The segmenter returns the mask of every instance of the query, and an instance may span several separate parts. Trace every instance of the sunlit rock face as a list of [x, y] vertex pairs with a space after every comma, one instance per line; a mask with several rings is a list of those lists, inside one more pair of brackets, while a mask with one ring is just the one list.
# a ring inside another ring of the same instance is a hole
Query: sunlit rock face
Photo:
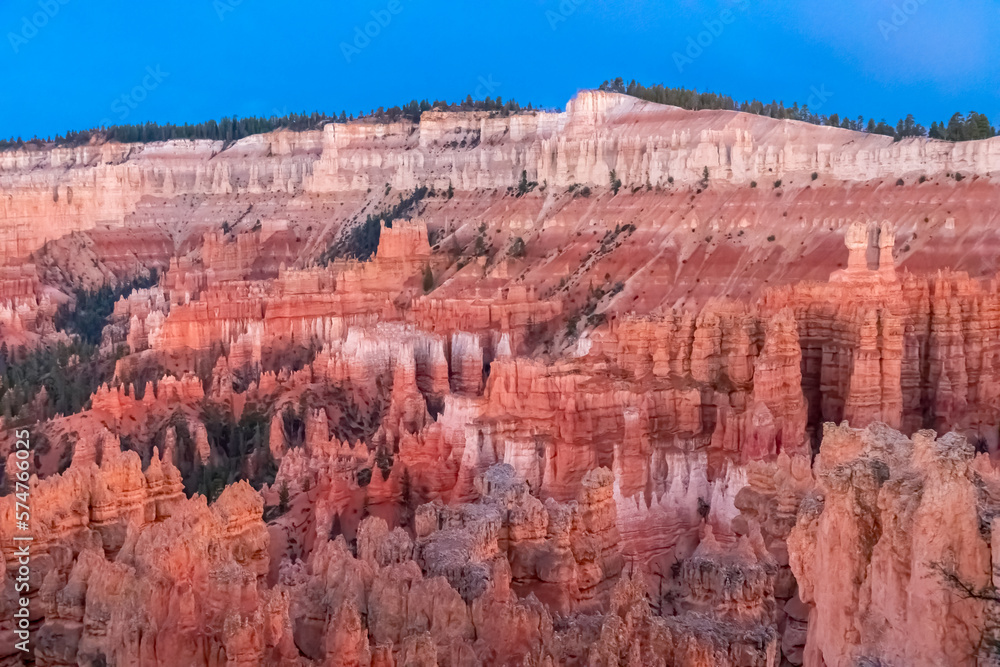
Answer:
[[973, 665], [985, 657], [982, 639], [989, 603], [966, 595], [965, 590], [980, 590], [990, 585], [993, 573], [989, 519], [996, 506], [984, 495], [996, 485], [996, 474], [987, 459], [975, 459], [972, 445], [954, 433], [938, 438], [933, 431], [918, 431], [911, 439], [878, 423], [862, 430], [828, 424], [815, 469], [817, 488], [802, 501], [798, 520], [788, 539], [791, 567], [798, 581], [801, 600], [811, 607], [805, 653], [806, 664], [852, 665], [863, 659], [884, 663]]
[[[3, 152], [0, 163], [0, 257], [25, 259], [34, 252], [39, 271], [52, 278], [72, 277], [92, 285], [148, 265], [166, 269], [175, 256], [181, 261], [208, 237], [205, 255], [221, 277], [244, 261], [263, 274], [314, 256], [349, 226], [422, 186], [453, 197], [434, 197], [423, 213], [446, 251], [453, 233], [463, 246], [473, 242], [482, 223], [488, 226], [485, 242], [505, 251], [516, 237], [528, 242], [525, 258], [515, 257], [508, 275], [547, 291], [560, 283], [577, 298], [612, 275], [611, 283], [641, 277], [620, 294], [615, 311], [649, 311], [682, 300], [758, 296], [766, 287], [798, 280], [822, 280], [848, 264], [833, 252], [858, 216], [873, 210], [893, 224], [898, 247], [889, 253], [914, 273], [948, 268], [979, 277], [995, 272], [996, 245], [988, 212], [1000, 166], [1000, 141], [953, 143], [913, 138], [894, 143], [889, 137], [724, 111], [686, 111], [606, 92], [582, 91], [562, 113], [536, 112], [503, 117], [480, 113], [426, 112], [420, 123], [377, 124], [359, 121], [306, 132], [276, 131], [235, 142], [179, 141], [132, 145], [114, 144]], [[218, 238], [224, 221], [239, 233], [256, 229], [265, 246], [257, 250]], [[610, 196], [609, 171], [622, 181], [620, 194]], [[522, 173], [535, 188], [517, 198]], [[708, 188], [701, 186], [705, 168], [709, 174]]]
[[[993, 463], [1000, 420], [1000, 295], [991, 222], [1000, 139], [962, 144], [882, 137], [728, 112], [689, 112], [603, 92], [583, 92], [562, 111], [515, 114], [427, 112], [419, 124], [352, 122], [309, 132], [280, 131], [227, 144], [179, 141], [131, 146], [112, 144], [0, 154], [0, 346], [4, 363], [22, 364], [29, 351], [69, 342], [77, 291], [145, 275], [145, 287], [117, 292], [100, 327], [91, 390], [71, 409], [60, 391], [84, 361], [74, 355], [21, 405], [0, 402], [0, 451], [5, 461], [0, 502], [0, 637], [14, 636], [17, 431], [30, 431], [33, 556], [29, 591], [36, 665], [598, 665], [722, 667], [987, 664], [999, 632], [991, 594], [1000, 485]], [[623, 185], [616, 195], [608, 182], [612, 168]], [[19, 664], [12, 649], [0, 664]]]

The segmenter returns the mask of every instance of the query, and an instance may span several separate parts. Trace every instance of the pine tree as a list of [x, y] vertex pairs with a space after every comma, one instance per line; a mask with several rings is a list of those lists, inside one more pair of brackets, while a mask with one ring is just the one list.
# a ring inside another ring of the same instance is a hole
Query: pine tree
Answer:
[[402, 507], [400, 519], [401, 525], [405, 527], [410, 523], [413, 517], [413, 511], [411, 507], [412, 487], [412, 483], [408, 468], [404, 469], [401, 481], [401, 499]]
[[528, 182], [527, 177], [526, 170], [522, 170], [522, 172], [519, 183], [518, 187], [518, 191], [519, 195], [525, 195], [528, 191]]
[[985, 115], [972, 111], [969, 115], [968, 124], [971, 125], [969, 135], [974, 139], [985, 139], [994, 136], [995, 132], [991, 126], [988, 119]]
[[945, 133], [945, 137], [950, 141], [962, 141], [967, 140], [966, 133], [965, 119], [961, 113], [955, 113], [949, 121]]
[[282, 515], [287, 512], [289, 508], [289, 489], [286, 481], [283, 481], [279, 491], [279, 511]]
[[426, 265], [424, 270], [423, 279], [423, 289], [426, 294], [433, 290], [434, 286], [434, 278], [433, 273], [430, 266]]

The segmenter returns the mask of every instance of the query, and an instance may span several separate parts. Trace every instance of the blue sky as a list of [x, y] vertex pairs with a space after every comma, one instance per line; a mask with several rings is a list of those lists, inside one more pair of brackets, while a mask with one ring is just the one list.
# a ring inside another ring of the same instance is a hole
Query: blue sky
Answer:
[[841, 0], [835, 3], [794, 0], [486, 0], [465, 4], [411, 0], [349, 2], [234, 0], [187, 0], [132, 2], [101, 0], [6, 0], [0, 7], [0, 137], [47, 135], [113, 122], [192, 122], [228, 115], [270, 115], [302, 110], [352, 113], [422, 98], [504, 97], [559, 108], [576, 92], [616, 76], [759, 99], [807, 102], [818, 113], [896, 119], [912, 111], [924, 125], [959, 111], [977, 110], [1000, 123], [1000, 5], [994, 0]]

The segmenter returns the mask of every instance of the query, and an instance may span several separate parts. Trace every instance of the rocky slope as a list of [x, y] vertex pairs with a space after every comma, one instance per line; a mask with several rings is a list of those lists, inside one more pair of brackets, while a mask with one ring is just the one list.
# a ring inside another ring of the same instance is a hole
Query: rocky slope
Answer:
[[[158, 267], [158, 284], [124, 294], [115, 304], [99, 346], [114, 364], [83, 410], [35, 421], [43, 395], [0, 422], [0, 446], [7, 461], [0, 512], [4, 572], [0, 636], [11, 639], [17, 565], [14, 549], [15, 429], [28, 428], [37, 449], [31, 463], [33, 566], [29, 589], [34, 665], [728, 665], [987, 664], [997, 635], [992, 525], [1000, 495], [994, 463], [1000, 419], [1000, 310], [991, 209], [999, 140], [960, 144], [887, 138], [733, 113], [683, 111], [606, 93], [583, 92], [560, 114], [426, 113], [418, 125], [337, 124], [316, 132], [276, 132], [225, 145], [202, 141], [0, 154], [0, 342], [23, 350], [65, 339], [54, 313], [75, 286], [94, 286]], [[377, 249], [369, 262], [335, 253], [377, 226]], [[20, 664], [21, 656], [4, 641], [0, 664]]]
[[918, 431], [911, 440], [879, 424], [862, 430], [829, 424], [824, 434], [824, 447], [814, 465], [818, 487], [802, 501], [798, 520], [788, 539], [791, 567], [800, 585], [800, 598], [811, 606], [806, 653], [807, 664], [852, 665], [864, 660], [894, 664], [974, 664], [996, 660], [982, 633], [988, 615], [995, 613], [994, 602], [970, 596], [963, 587], [979, 592], [991, 585], [995, 566], [990, 543], [996, 506], [992, 498], [983, 498], [996, 487], [996, 473], [991, 463], [974, 458], [972, 446], [953, 433], [938, 439], [933, 431]]

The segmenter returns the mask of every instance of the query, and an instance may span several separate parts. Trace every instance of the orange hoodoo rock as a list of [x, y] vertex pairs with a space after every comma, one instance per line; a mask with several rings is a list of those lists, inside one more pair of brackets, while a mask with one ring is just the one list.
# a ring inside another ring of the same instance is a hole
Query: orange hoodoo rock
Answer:
[[[1000, 474], [994, 469], [1000, 421], [1000, 293], [992, 229], [1000, 139], [962, 143], [886, 137], [726, 111], [689, 112], [603, 91], [584, 91], [561, 113], [426, 112], [419, 123], [334, 122], [311, 132], [278, 131], [233, 142], [179, 141], [0, 151], [0, 343], [7, 345], [0, 383], [0, 454], [5, 462], [0, 505], [0, 638], [13, 636], [17, 475], [28, 476], [32, 511], [31, 625], [37, 665], [347, 665], [363, 667], [530, 664], [724, 667], [986, 664], [997, 633], [992, 590], [999, 550]], [[92, 359], [75, 358], [56, 374], [36, 367], [25, 346], [58, 344], [73, 289], [122, 282], [153, 266], [161, 272], [158, 284], [119, 297]], [[34, 452], [23, 472], [14, 442], [27, 428]], [[0, 642], [0, 665], [19, 664], [11, 643]], [[782, 179], [782, 187], [751, 188], [758, 179]], [[54, 416], [50, 400], [80, 408]], [[607, 187], [611, 169], [623, 183], [617, 195]], [[865, 210], [880, 210], [879, 221], [858, 220]], [[373, 211], [401, 213], [382, 223]]]
[[[797, 523], [788, 540], [791, 567], [799, 583], [801, 600], [810, 606], [809, 632], [805, 646], [805, 664], [852, 665], [861, 660], [922, 664], [975, 665], [978, 655], [987, 602], [964, 595], [960, 584], [977, 591], [990, 584], [993, 569], [990, 542], [981, 533], [983, 507], [973, 468], [973, 447], [955, 433], [939, 438], [932, 431], [920, 431], [910, 439], [880, 424], [862, 430], [828, 424], [816, 465], [818, 490], [804, 500]], [[988, 464], [990, 486], [997, 482], [992, 466]]]
[[[63, 475], [33, 484], [35, 537], [32, 606], [44, 619], [35, 640], [35, 659], [50, 665], [73, 665], [101, 659], [117, 663], [216, 664], [205, 657], [224, 650], [239, 632], [228, 628], [250, 625], [260, 640], [253, 657], [256, 662], [265, 654], [282, 655], [294, 665], [289, 636], [282, 644], [280, 614], [288, 612], [277, 606], [278, 626], [261, 614], [271, 606], [272, 591], [258, 591], [257, 582], [267, 568], [267, 534], [260, 516], [263, 505], [258, 495], [244, 483], [227, 488], [209, 509], [202, 499], [185, 500], [179, 471], [155, 452], [144, 474], [135, 453], [105, 448], [100, 466], [75, 462]], [[13, 518], [13, 496], [7, 496], [0, 512]], [[18, 562], [12, 549], [3, 548], [8, 567]]]
[[408, 221], [404, 220], [396, 222], [389, 228], [382, 221], [376, 257], [379, 263], [396, 261], [417, 262], [430, 260], [431, 250], [428, 240], [426, 223], [422, 220]]

